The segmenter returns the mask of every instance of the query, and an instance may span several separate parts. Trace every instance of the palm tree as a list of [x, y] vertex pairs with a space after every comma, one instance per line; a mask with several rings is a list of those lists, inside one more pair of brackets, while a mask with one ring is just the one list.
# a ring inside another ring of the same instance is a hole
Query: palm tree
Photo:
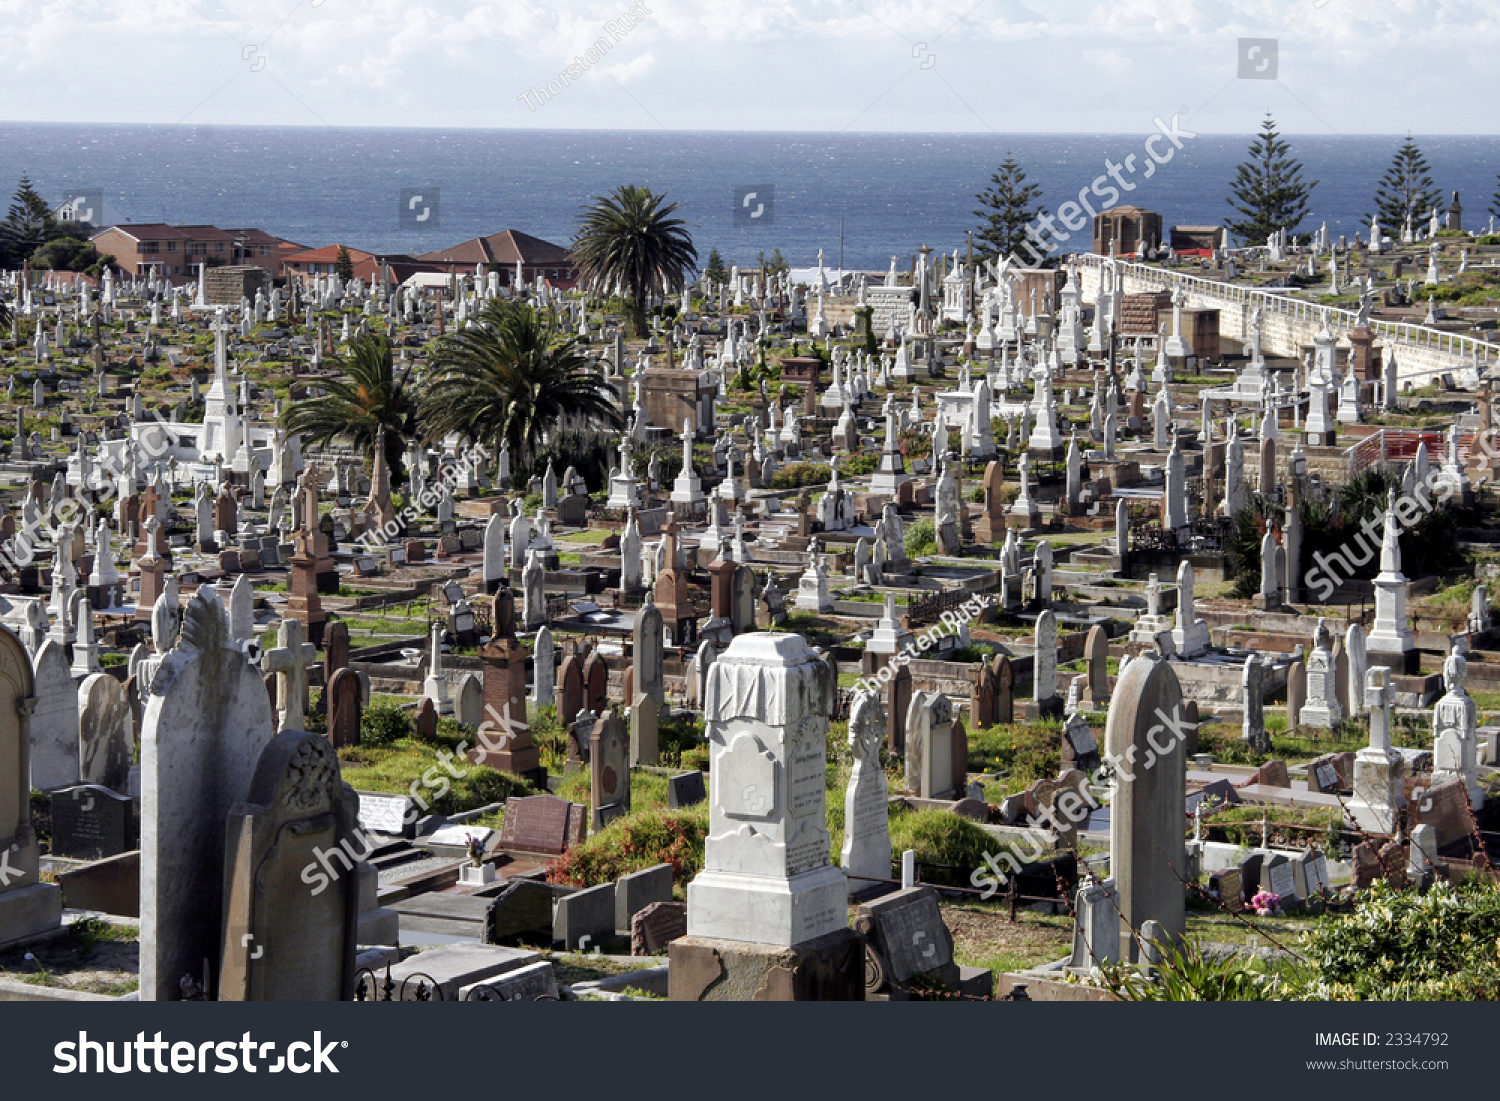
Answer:
[[390, 340], [383, 335], [371, 334], [351, 341], [348, 356], [331, 358], [331, 363], [342, 371], [342, 377], [321, 383], [326, 392], [323, 396], [288, 403], [282, 414], [282, 425], [290, 432], [305, 433], [313, 444], [327, 444], [340, 437], [346, 438], [373, 463], [376, 435], [383, 429], [385, 455], [394, 485], [404, 476], [402, 460], [407, 441], [416, 433], [417, 404], [409, 387], [410, 365], [397, 370]]
[[697, 252], [682, 220], [672, 216], [682, 204], [663, 205], [665, 198], [643, 187], [624, 184], [608, 196], [595, 197], [591, 206], [584, 209], [571, 250], [581, 282], [589, 293], [604, 297], [619, 293], [631, 302], [630, 322], [636, 336], [645, 336], [647, 303], [654, 292], [681, 292], [687, 274], [697, 270]]
[[614, 406], [612, 390], [594, 368], [577, 337], [564, 331], [555, 312], [541, 312], [518, 300], [490, 299], [477, 317], [477, 323], [441, 338], [430, 356], [432, 380], [421, 402], [423, 426], [431, 437], [457, 432], [491, 444], [497, 450], [508, 441], [517, 473], [530, 472], [549, 432], [594, 425], [617, 429], [623, 424]]

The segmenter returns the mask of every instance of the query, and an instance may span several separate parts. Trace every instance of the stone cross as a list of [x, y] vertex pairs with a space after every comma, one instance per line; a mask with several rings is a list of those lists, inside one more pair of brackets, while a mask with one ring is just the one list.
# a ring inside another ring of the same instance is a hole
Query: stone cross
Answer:
[[304, 624], [298, 619], [283, 619], [278, 632], [278, 647], [265, 651], [261, 661], [262, 671], [278, 673], [277, 699], [279, 707], [278, 731], [305, 729], [304, 705], [308, 684], [308, 667], [317, 660], [318, 647], [306, 641]]

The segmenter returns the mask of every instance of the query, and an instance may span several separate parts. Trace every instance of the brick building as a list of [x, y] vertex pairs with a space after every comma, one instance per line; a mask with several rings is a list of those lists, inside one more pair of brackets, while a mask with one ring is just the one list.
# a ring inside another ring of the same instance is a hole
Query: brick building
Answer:
[[285, 255], [303, 250], [305, 246], [278, 238], [256, 228], [224, 229], [208, 225], [126, 224], [109, 227], [94, 234], [90, 240], [99, 253], [114, 255], [116, 268], [128, 275], [145, 276], [153, 274], [180, 283], [196, 278], [199, 263], [211, 266], [252, 266], [266, 269], [273, 277], [281, 274], [281, 264]]

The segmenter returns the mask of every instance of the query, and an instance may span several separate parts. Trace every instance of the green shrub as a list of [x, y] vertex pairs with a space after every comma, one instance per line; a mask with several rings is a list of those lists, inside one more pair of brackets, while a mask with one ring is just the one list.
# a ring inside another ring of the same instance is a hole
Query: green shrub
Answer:
[[703, 730], [700, 722], [690, 716], [679, 719], [671, 719], [660, 722], [658, 728], [658, 741], [661, 763], [668, 766], [683, 767], [684, 753], [703, 742]]
[[567, 746], [567, 733], [558, 719], [555, 705], [534, 706], [529, 709], [528, 722], [533, 741], [539, 750], [543, 765], [553, 772], [561, 772], [566, 758]]
[[828, 465], [809, 463], [792, 463], [776, 471], [772, 478], [771, 489], [792, 489], [826, 484], [831, 478], [831, 469]]
[[1005, 845], [973, 822], [948, 811], [893, 809], [889, 820], [893, 855], [897, 856], [907, 850], [914, 850], [919, 864], [928, 865], [921, 870], [923, 881], [958, 886], [971, 886], [970, 877], [973, 871], [985, 866], [985, 852], [996, 853]]
[[1361, 895], [1352, 915], [1326, 915], [1306, 938], [1304, 951], [1314, 970], [1302, 996], [1314, 1000], [1388, 1000], [1397, 1001], [1460, 1000], [1490, 1001], [1500, 998], [1500, 892], [1490, 881], [1472, 880], [1455, 886], [1440, 881], [1424, 894], [1398, 890], [1380, 881]]
[[326, 709], [326, 691], [319, 699], [318, 703], [308, 710], [304, 717], [304, 727], [308, 732], [326, 735], [328, 719]]
[[867, 475], [873, 473], [879, 466], [880, 456], [873, 452], [861, 452], [847, 456], [840, 461], [840, 470], [842, 475], [852, 477]]
[[907, 527], [904, 534], [904, 549], [908, 558], [916, 558], [937, 553], [936, 530], [932, 519], [922, 519]]
[[1152, 982], [1137, 969], [1127, 964], [1106, 965], [1102, 968], [1104, 985], [1125, 1001], [1267, 1001], [1276, 997], [1273, 977], [1267, 974], [1263, 963], [1237, 956], [1208, 957], [1197, 944], [1189, 943], [1167, 949], [1163, 954], [1157, 981]]
[[411, 717], [403, 710], [395, 705], [383, 703], [372, 703], [361, 715], [361, 744], [369, 746], [392, 746], [399, 739], [411, 736], [414, 732], [414, 725]]
[[622, 876], [664, 863], [672, 865], [674, 882], [684, 886], [702, 868], [709, 815], [707, 803], [692, 807], [675, 809], [657, 808], [635, 812], [611, 823], [603, 830], [575, 846], [549, 866], [547, 876], [549, 882], [589, 887], [613, 881]]

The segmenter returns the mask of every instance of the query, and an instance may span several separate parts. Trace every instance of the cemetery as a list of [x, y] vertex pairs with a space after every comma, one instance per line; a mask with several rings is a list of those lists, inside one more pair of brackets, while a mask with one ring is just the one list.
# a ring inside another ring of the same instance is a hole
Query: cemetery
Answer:
[[[1500, 997], [1500, 968], [1445, 944], [1377, 987], [1355, 921], [1376, 902], [1415, 922], [1419, 903], [1492, 924], [1500, 778], [1500, 634], [1488, 591], [1500, 575], [1496, 369], [1500, 350], [1411, 284], [1414, 269], [1439, 288], [1500, 266], [1500, 238], [1438, 232], [1434, 223], [1360, 239], [1176, 252], [1163, 243], [1075, 255], [1053, 270], [925, 247], [882, 271], [762, 267], [701, 274], [689, 263], [620, 297], [574, 288], [487, 268], [428, 282], [299, 274], [228, 302], [197, 279], [0, 272], [0, 495], [0, 998], [90, 1001], [1029, 1001], [1165, 999], [1182, 974], [1261, 997]], [[520, 364], [536, 373], [525, 417], [491, 393]]]

